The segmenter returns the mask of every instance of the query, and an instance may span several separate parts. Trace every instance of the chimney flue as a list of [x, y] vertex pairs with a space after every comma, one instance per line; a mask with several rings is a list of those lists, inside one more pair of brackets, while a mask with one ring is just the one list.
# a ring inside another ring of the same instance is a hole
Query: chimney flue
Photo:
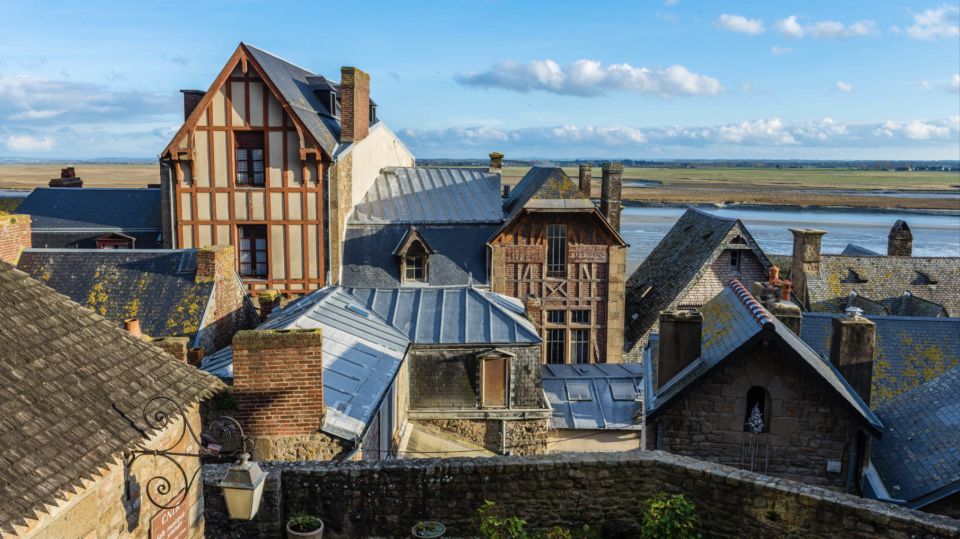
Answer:
[[187, 355], [187, 363], [195, 367], [199, 368], [205, 356], [205, 350], [202, 348], [190, 348]]
[[602, 170], [602, 185], [600, 210], [614, 229], [619, 233], [620, 227], [621, 200], [623, 167], [622, 163], [614, 163], [610, 162], [603, 165]]
[[875, 347], [875, 324], [862, 316], [863, 310], [851, 307], [847, 309], [844, 316], [832, 318], [832, 331], [830, 349], [830, 360], [865, 403], [869, 406], [871, 399], [872, 377], [874, 351]]
[[196, 108], [205, 95], [205, 92], [200, 90], [184, 89], [185, 90], [180, 90], [183, 95], [183, 100], [184, 120], [186, 121]]
[[341, 70], [340, 98], [341, 112], [341, 142], [345, 143], [362, 141], [369, 134], [370, 118], [370, 76], [358, 68], [345, 66]]
[[660, 388], [701, 355], [701, 340], [703, 320], [702, 312], [694, 310], [683, 311], [664, 311], [659, 314], [659, 342], [656, 371], [655, 390]]
[[273, 311], [280, 307], [281, 301], [281, 295], [277, 289], [268, 289], [258, 293], [257, 298], [260, 311], [260, 318], [261, 322], [266, 321]]
[[491, 152], [489, 155], [489, 173], [496, 174], [502, 174], [502, 166], [504, 154], [499, 152]]
[[131, 318], [124, 320], [124, 329], [129, 332], [132, 336], [140, 338], [142, 334], [139, 321], [137, 318]]
[[821, 246], [822, 238], [827, 232], [822, 230], [810, 229], [789, 229], [793, 236], [793, 248], [791, 264], [791, 278], [795, 295], [803, 306], [808, 304], [807, 289], [808, 278], [820, 275]]
[[591, 196], [592, 168], [592, 164], [585, 163], [579, 165], [579, 187], [580, 191], [585, 197], [590, 198]]
[[912, 245], [913, 239], [911, 230], [907, 223], [902, 220], [897, 220], [891, 229], [888, 236], [888, 256], [903, 256], [908, 257], [912, 256]]

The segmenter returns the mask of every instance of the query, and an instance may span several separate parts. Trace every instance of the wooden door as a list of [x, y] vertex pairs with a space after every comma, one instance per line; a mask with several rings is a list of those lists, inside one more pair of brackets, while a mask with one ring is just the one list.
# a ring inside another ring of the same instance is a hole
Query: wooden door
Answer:
[[508, 372], [509, 362], [509, 358], [503, 356], [483, 358], [482, 371], [482, 405], [485, 407], [507, 407]]

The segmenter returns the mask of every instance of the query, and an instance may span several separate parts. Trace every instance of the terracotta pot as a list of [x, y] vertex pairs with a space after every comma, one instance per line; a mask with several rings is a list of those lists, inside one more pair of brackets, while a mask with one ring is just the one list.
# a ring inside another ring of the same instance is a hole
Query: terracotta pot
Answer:
[[291, 529], [289, 521], [286, 526], [286, 533], [287, 539], [322, 539], [324, 528], [323, 520], [320, 520], [320, 527], [315, 530], [307, 532], [297, 532]]
[[419, 523], [411, 528], [411, 537], [419, 539], [434, 538], [442, 538], [446, 531], [445, 527], [442, 523], [433, 521], [423, 522], [423, 523], [431, 526], [431, 530], [418, 530]]

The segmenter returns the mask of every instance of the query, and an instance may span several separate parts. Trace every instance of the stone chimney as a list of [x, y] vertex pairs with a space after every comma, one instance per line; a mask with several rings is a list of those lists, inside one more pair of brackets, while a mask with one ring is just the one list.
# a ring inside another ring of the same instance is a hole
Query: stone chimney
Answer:
[[191, 115], [205, 95], [205, 91], [190, 89], [183, 89], [179, 91], [183, 94], [183, 101], [184, 121]]
[[579, 187], [580, 191], [585, 197], [590, 198], [591, 196], [592, 168], [592, 164], [585, 163], [579, 165]]
[[163, 337], [159, 338], [153, 338], [150, 342], [155, 346], [159, 347], [182, 363], [188, 363], [188, 349], [189, 339], [186, 337]]
[[779, 268], [774, 264], [768, 269], [768, 282], [754, 282], [751, 291], [751, 295], [760, 302], [762, 306], [766, 309], [795, 334], [799, 336], [802, 326], [802, 313], [800, 307], [791, 301], [792, 282], [788, 280], [784, 280], [779, 277]]
[[830, 360], [854, 390], [858, 393], [865, 403], [869, 406], [871, 399], [872, 377], [875, 342], [875, 324], [862, 316], [862, 310], [854, 307], [849, 307], [844, 316], [832, 318], [832, 331], [830, 347]]
[[701, 340], [703, 320], [702, 312], [694, 310], [664, 311], [659, 314], [659, 344], [656, 371], [655, 389], [658, 389], [667, 383], [676, 375], [701, 355]]
[[355, 67], [343, 66], [341, 70], [340, 97], [341, 111], [341, 143], [361, 142], [369, 133], [370, 119], [370, 75]]
[[901, 256], [908, 257], [912, 256], [912, 245], [913, 239], [911, 230], [907, 223], [902, 220], [897, 220], [891, 229], [888, 236], [888, 243], [887, 256]]
[[600, 210], [614, 229], [619, 233], [620, 229], [621, 200], [623, 167], [622, 163], [616, 163], [608, 162], [602, 166], [602, 185]]
[[221, 245], [217, 246], [205, 247], [198, 250], [195, 275], [195, 282], [199, 283], [215, 281], [221, 280], [232, 277], [236, 270], [235, 268], [234, 251], [233, 247], [228, 245]]
[[139, 338], [143, 337], [139, 321], [137, 318], [130, 318], [124, 320], [124, 329], [129, 332], [133, 336]]
[[489, 155], [489, 173], [496, 174], [501, 174], [503, 164], [504, 154], [499, 152], [491, 152]]
[[259, 314], [261, 322], [266, 321], [272, 312], [280, 307], [282, 297], [278, 290], [274, 289], [269, 289], [261, 291], [257, 294], [257, 298], [259, 307]]
[[542, 300], [538, 297], [532, 294], [528, 294], [524, 301], [525, 312], [527, 317], [534, 325], [539, 332], [543, 325], [542, 314]]
[[821, 244], [822, 238], [827, 232], [822, 230], [810, 229], [789, 229], [793, 236], [793, 249], [791, 265], [791, 278], [795, 295], [802, 304], [808, 304], [807, 287], [808, 278], [820, 275]]
[[[238, 403], [235, 416], [249, 436], [300, 436], [318, 433], [324, 419], [323, 390], [322, 331], [318, 329], [295, 329], [291, 330], [250, 330], [238, 332], [233, 339], [233, 393]], [[254, 449], [259, 452], [261, 444], [255, 443]]]
[[0, 260], [13, 265], [17, 264], [19, 257], [23, 250], [32, 247], [31, 230], [31, 219], [29, 215], [11, 215], [0, 213]]

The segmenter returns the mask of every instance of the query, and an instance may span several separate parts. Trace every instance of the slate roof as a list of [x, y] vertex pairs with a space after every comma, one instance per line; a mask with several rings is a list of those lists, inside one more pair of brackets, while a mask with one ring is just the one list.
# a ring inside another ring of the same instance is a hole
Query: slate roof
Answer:
[[152, 433], [142, 418], [143, 405], [153, 396], [166, 395], [185, 407], [212, 395], [224, 386], [215, 378], [179, 362], [157, 348], [120, 330], [116, 325], [0, 261], [0, 318], [5, 322], [0, 333], [0, 406], [0, 454], [3, 462], [0, 473], [0, 532], [13, 532], [13, 527], [46, 511], [46, 506], [75, 492], [84, 479], [93, 479], [104, 467], [118, 461], [122, 452], [141, 446]]
[[842, 256], [884, 256], [872, 250], [855, 244], [849, 243], [844, 249], [841, 253]]
[[474, 168], [391, 167], [383, 170], [351, 214], [348, 225], [391, 224], [442, 224], [499, 223], [503, 220], [500, 192], [500, 175]]
[[25, 249], [19, 258], [18, 268], [32, 277], [117, 324], [128, 318], [138, 318], [143, 332], [153, 337], [174, 336], [196, 337], [214, 288], [213, 281], [196, 282], [195, 275], [197, 253], [196, 249], [180, 250], [74, 249]]
[[628, 279], [626, 285], [625, 351], [645, 345], [644, 337], [656, 323], [660, 312], [674, 307], [681, 301], [689, 287], [695, 283], [736, 236], [742, 237], [764, 267], [769, 267], [771, 263], [740, 220], [718, 217], [690, 206], [686, 211]]
[[329, 156], [333, 156], [337, 148], [341, 131], [339, 119], [335, 118], [314, 92], [310, 79], [323, 77], [246, 43], [240, 45], [245, 47], [286, 101], [290, 104], [291, 108], [313, 137]]
[[674, 398], [680, 395], [690, 386], [708, 375], [741, 348], [755, 346], [761, 339], [772, 339], [785, 349], [792, 352], [791, 356], [807, 365], [821, 378], [874, 429], [882, 428], [881, 422], [831, 363], [823, 359], [808, 345], [758, 303], [739, 281], [733, 280], [724, 290], [702, 307], [703, 321], [701, 340], [701, 356], [666, 383], [662, 383], [658, 391], [653, 392], [652, 361], [644, 361], [644, 402], [646, 415], [655, 414]]
[[[289, 305], [257, 329], [308, 329], [323, 328], [323, 398], [326, 412], [321, 430], [329, 434], [353, 441], [361, 439], [390, 388], [404, 358], [410, 342], [405, 335], [365, 307], [358, 299], [340, 287], [326, 287], [312, 293]], [[231, 346], [208, 356], [200, 368], [222, 378], [233, 378]]]
[[891, 498], [905, 501], [908, 507], [918, 508], [960, 491], [960, 367], [956, 367], [943, 375], [892, 399], [878, 408], [877, 413], [884, 425], [882, 437], [871, 444], [871, 460]]
[[386, 289], [353, 288], [348, 291], [359, 299], [366, 308], [373, 311], [405, 335], [415, 344], [425, 345], [442, 344], [458, 345], [483, 344], [497, 345], [506, 344], [537, 344], [541, 341], [537, 330], [525, 315], [523, 306], [519, 300], [485, 290], [469, 287], [429, 287], [425, 288]]
[[543, 365], [541, 369], [543, 388], [552, 411], [549, 427], [555, 429], [641, 430], [642, 426], [639, 420], [642, 371], [642, 366], [638, 364], [591, 364], [587, 365]]
[[560, 167], [553, 167], [533, 166], [511, 191], [509, 196], [503, 200], [503, 208], [508, 220], [512, 220], [522, 209], [587, 209], [592, 210], [596, 208], [592, 201], [581, 193], [578, 187], [566, 174]]
[[[893, 316], [880, 316], [867, 314], [867, 318], [876, 324], [876, 333], [871, 401], [876, 406], [931, 380], [960, 365], [960, 318], [932, 318]], [[801, 338], [815, 351], [824, 358], [829, 358], [832, 330], [832, 319], [843, 315], [827, 313], [804, 313], [801, 329]]]
[[[454, 225], [442, 224], [424, 224], [416, 227], [434, 252], [429, 259], [428, 284], [434, 286], [463, 286], [471, 284], [488, 285], [486, 261], [486, 241], [498, 226], [481, 224]], [[348, 226], [343, 247], [343, 263], [341, 271], [341, 283], [346, 287], [388, 288], [401, 287], [399, 259], [393, 253], [409, 230], [409, 225], [392, 225]]]
[[32, 232], [120, 232], [124, 233], [151, 232], [161, 233], [162, 228], [160, 190], [152, 188], [121, 189], [117, 188], [37, 188], [17, 207], [17, 213], [30, 215]]

